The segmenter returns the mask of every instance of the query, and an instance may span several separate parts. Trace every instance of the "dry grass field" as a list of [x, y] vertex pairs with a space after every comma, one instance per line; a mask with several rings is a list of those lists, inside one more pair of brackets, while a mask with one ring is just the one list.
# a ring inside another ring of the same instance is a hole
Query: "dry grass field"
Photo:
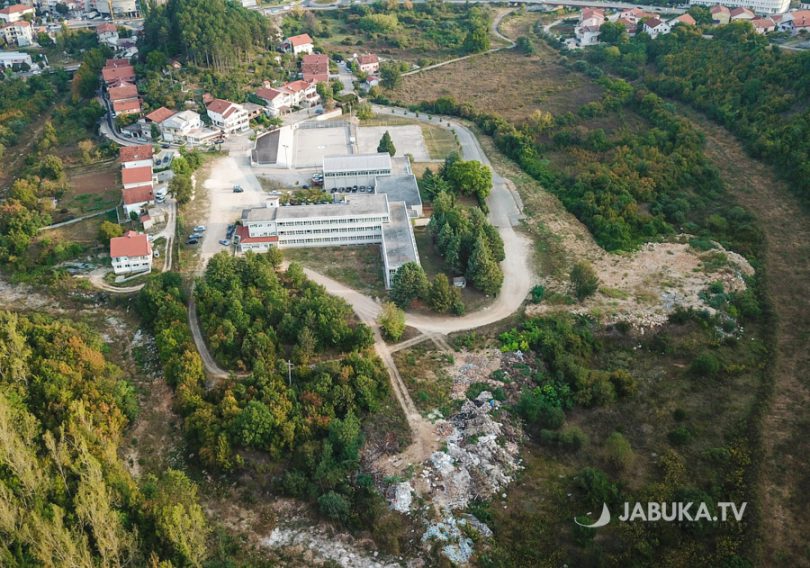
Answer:
[[449, 64], [434, 70], [405, 77], [402, 86], [387, 94], [390, 98], [410, 104], [450, 95], [459, 101], [472, 104], [479, 111], [494, 112], [515, 121], [526, 119], [538, 108], [556, 114], [576, 111], [580, 106], [600, 98], [602, 89], [582, 76], [571, 72], [555, 62], [559, 56], [547, 49], [538, 46], [537, 54], [529, 57], [511, 50], [505, 50]]

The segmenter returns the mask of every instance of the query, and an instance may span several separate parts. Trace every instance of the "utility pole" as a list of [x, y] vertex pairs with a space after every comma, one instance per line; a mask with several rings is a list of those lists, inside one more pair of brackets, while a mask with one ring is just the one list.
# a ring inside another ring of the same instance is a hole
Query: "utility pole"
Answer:
[[288, 386], [292, 387], [291, 386], [291, 369], [292, 367], [291, 360], [288, 359], [287, 361], [288, 373]]

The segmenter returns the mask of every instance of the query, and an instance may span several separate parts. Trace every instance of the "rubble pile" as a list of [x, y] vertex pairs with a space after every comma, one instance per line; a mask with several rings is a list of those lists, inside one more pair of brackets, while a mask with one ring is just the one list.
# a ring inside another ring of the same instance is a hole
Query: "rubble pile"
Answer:
[[459, 412], [450, 419], [452, 430], [446, 442], [446, 451], [435, 452], [419, 476], [419, 488], [431, 494], [434, 504], [445, 511], [465, 508], [472, 499], [487, 499], [511, 482], [516, 471], [520, 468], [518, 445], [512, 440], [517, 438], [519, 433], [492, 418], [492, 411], [499, 407], [499, 402], [494, 400], [488, 391], [484, 391], [473, 401], [466, 401]]
[[441, 521], [430, 524], [422, 537], [422, 542], [426, 544], [437, 541], [447, 543], [442, 548], [442, 554], [456, 565], [466, 564], [470, 559], [474, 551], [474, 541], [470, 533], [474, 532], [487, 539], [492, 536], [492, 530], [486, 525], [473, 516], [468, 514], [463, 514], [456, 517], [448, 515]]

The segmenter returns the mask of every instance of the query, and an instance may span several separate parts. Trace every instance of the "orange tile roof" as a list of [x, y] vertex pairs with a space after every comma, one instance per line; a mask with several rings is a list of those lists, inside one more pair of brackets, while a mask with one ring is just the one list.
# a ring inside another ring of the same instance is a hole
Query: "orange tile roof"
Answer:
[[170, 117], [177, 113], [176, 112], [165, 107], [161, 107], [157, 109], [146, 115], [146, 119], [153, 122], [157, 123], [161, 123]]
[[152, 145], [144, 145], [121, 147], [119, 150], [119, 162], [141, 161], [142, 160], [151, 159], [153, 155], [153, 149]]
[[138, 89], [134, 84], [126, 82], [121, 82], [118, 86], [110, 87], [108, 89], [109, 98], [114, 101], [132, 98], [136, 98], [138, 95]]
[[136, 98], [137, 99], [127, 99], [123, 100], [113, 101], [113, 109], [116, 113], [133, 111], [140, 112], [140, 100]]
[[124, 185], [128, 185], [134, 183], [151, 184], [152, 180], [152, 166], [141, 166], [143, 167], [126, 168], [122, 169], [122, 180]]
[[229, 101], [221, 99], [215, 99], [207, 105], [207, 109], [215, 113], [222, 114], [233, 104]]
[[121, 66], [109, 66], [102, 69], [102, 77], [106, 83], [111, 83], [120, 80], [135, 80], [135, 73], [134, 68], [130, 65], [123, 65]]
[[313, 42], [312, 38], [306, 33], [293, 36], [288, 38], [287, 41], [291, 45], [295, 47], [297, 46], [314, 43]]
[[110, 254], [111, 258], [128, 257], [149, 256], [153, 253], [146, 234], [129, 231], [123, 236], [110, 239]]

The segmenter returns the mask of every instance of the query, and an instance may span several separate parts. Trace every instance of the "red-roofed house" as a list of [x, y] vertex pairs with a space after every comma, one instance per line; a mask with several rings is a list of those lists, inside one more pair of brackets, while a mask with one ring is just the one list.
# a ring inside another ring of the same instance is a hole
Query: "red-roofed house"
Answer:
[[7, 22], [7, 23], [21, 21], [26, 15], [30, 15], [32, 19], [35, 15], [35, 10], [32, 6], [28, 6], [21, 4], [16, 4], [0, 9], [0, 21]]
[[316, 83], [319, 82], [327, 82], [329, 78], [329, 60], [327, 55], [323, 54], [308, 54], [303, 56], [301, 65], [302, 77], [304, 81]]
[[128, 82], [119, 82], [108, 88], [108, 92], [110, 100], [117, 101], [119, 100], [138, 99], [138, 91], [136, 85]]
[[720, 25], [725, 25], [729, 23], [731, 15], [728, 7], [721, 5], [716, 5], [711, 7], [710, 11], [713, 23]]
[[315, 83], [303, 80], [298, 80], [286, 84], [278, 88], [260, 88], [254, 93], [257, 97], [263, 100], [268, 108], [269, 113], [273, 116], [277, 116], [282, 113], [288, 111], [293, 107], [299, 107], [314, 106], [320, 102], [320, 96], [318, 95]]
[[152, 265], [152, 248], [149, 242], [147, 235], [133, 231], [129, 231], [123, 236], [110, 239], [110, 254], [112, 262], [113, 272], [116, 274], [121, 274], [137, 272], [146, 272], [151, 271]]
[[780, 31], [786, 31], [795, 35], [796, 34], [803, 30], [810, 31], [810, 10], [798, 10], [784, 14], [779, 24]]
[[236, 234], [238, 241], [239, 251], [244, 252], [248, 251], [265, 252], [274, 247], [278, 246], [279, 237], [275, 235], [258, 237], [250, 237], [249, 227], [242, 225], [238, 225], [236, 229]]
[[754, 28], [757, 33], [762, 34], [768, 33], [774, 31], [776, 28], [776, 24], [771, 18], [767, 18], [757, 17], [750, 21]]
[[126, 189], [143, 186], [147, 185], [151, 187], [153, 182], [152, 179], [152, 168], [151, 164], [147, 166], [123, 168], [121, 172], [124, 189]]
[[670, 32], [670, 25], [656, 17], [655, 17], [644, 20], [643, 27], [643, 31], [647, 33], [650, 37], [655, 38], [660, 35], [666, 34]]
[[312, 53], [314, 47], [312, 38], [307, 33], [289, 37], [282, 43], [282, 49], [286, 52], [291, 52], [295, 55], [298, 55], [302, 53]]
[[134, 68], [128, 64], [127, 65], [107, 66], [102, 69], [102, 77], [106, 85], [111, 85], [117, 82], [133, 82], [135, 79], [135, 73]]
[[677, 24], [681, 24], [689, 26], [696, 26], [696, 21], [689, 13], [684, 13], [673, 19], [669, 21], [669, 26], [673, 27]]
[[128, 168], [151, 167], [153, 163], [153, 149], [152, 145], [147, 144], [143, 145], [122, 147], [119, 150], [119, 162], [123, 168]]
[[742, 7], [736, 7], [731, 10], [730, 15], [730, 20], [733, 21], [741, 21], [739, 20], [748, 21], [753, 20], [756, 16], [754, 12], [748, 8]]
[[153, 203], [155, 198], [153, 188], [148, 185], [122, 189], [123, 208], [128, 216], [133, 212], [139, 213], [146, 206]]
[[367, 74], [373, 74], [379, 71], [380, 65], [378, 56], [374, 54], [364, 54], [357, 57], [357, 62], [359, 70]]
[[146, 121], [155, 123], [160, 124], [167, 119], [177, 113], [176, 112], [165, 107], [160, 107], [145, 116]]
[[112, 101], [113, 112], [115, 116], [122, 116], [136, 114], [141, 114], [141, 109], [140, 100], [136, 98], [137, 99], [132, 99], [117, 101]]
[[629, 21], [633, 23], [637, 23], [641, 20], [655, 15], [651, 13], [646, 11], [639, 7], [635, 7], [631, 9], [625, 10], [618, 15], [619, 20], [623, 19]]
[[15, 45], [19, 47], [27, 47], [34, 44], [34, 39], [33, 28], [30, 22], [23, 20], [5, 23], [0, 26], [0, 35], [8, 45]]
[[116, 46], [119, 38], [117, 26], [111, 23], [106, 23], [106, 22], [96, 27], [95, 30], [99, 40], [99, 42], [114, 46]]
[[248, 130], [249, 126], [249, 117], [247, 112], [241, 105], [222, 99], [215, 99], [207, 105], [207, 113], [215, 127], [221, 129], [224, 134], [229, 134], [233, 132], [240, 132]]

